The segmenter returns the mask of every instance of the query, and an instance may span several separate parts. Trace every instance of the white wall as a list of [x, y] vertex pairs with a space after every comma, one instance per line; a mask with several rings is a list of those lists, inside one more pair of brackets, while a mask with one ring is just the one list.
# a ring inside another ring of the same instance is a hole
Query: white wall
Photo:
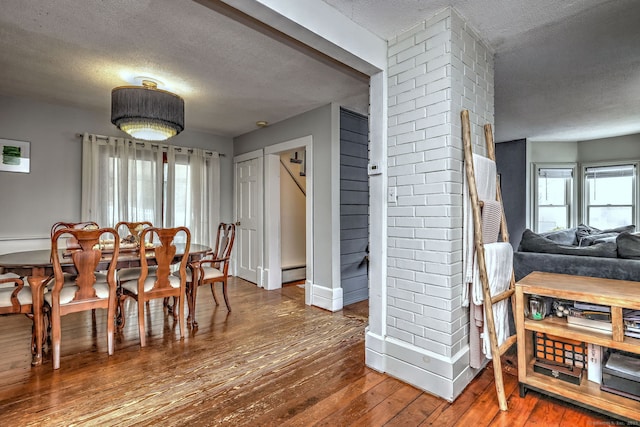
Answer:
[[475, 375], [469, 368], [468, 345], [468, 309], [461, 307], [462, 279], [462, 203], [463, 163], [460, 115], [462, 109], [470, 110], [474, 151], [484, 152], [483, 124], [494, 122], [493, 54], [452, 9], [448, 8], [430, 19], [389, 41], [388, 136], [388, 185], [397, 189], [397, 202], [388, 204], [388, 221], [387, 334], [384, 343], [367, 342], [367, 350], [384, 352], [376, 368], [452, 401]]
[[577, 162], [579, 158], [578, 147], [578, 143], [574, 141], [568, 142], [559, 142], [527, 141], [527, 144], [530, 149], [530, 159], [532, 163], [552, 163], [554, 162], [569, 163]]
[[314, 210], [313, 214], [314, 228], [313, 233], [314, 285], [331, 289], [340, 288], [340, 281], [333, 280], [332, 269], [337, 268], [339, 274], [339, 261], [336, 266], [332, 250], [332, 242], [335, 238], [339, 241], [339, 235], [335, 235], [331, 204], [340, 202], [332, 200], [332, 185], [338, 185], [339, 176], [332, 177], [330, 170], [332, 159], [333, 127], [337, 125], [333, 123], [333, 110], [339, 107], [331, 105], [324, 106], [292, 118], [234, 138], [234, 155], [238, 155], [299, 138], [311, 135], [313, 139], [313, 170], [317, 171], [313, 178], [313, 202]]
[[530, 149], [532, 163], [557, 163], [578, 162], [582, 163], [591, 162], [611, 161], [631, 159], [640, 159], [640, 134], [633, 134], [631, 135], [583, 141], [559, 142], [527, 141], [527, 144]]
[[578, 142], [578, 155], [579, 161], [583, 163], [590, 162], [625, 160], [636, 160], [640, 159], [640, 134], [634, 134], [632, 135]]
[[[280, 184], [280, 199], [281, 205], [280, 209], [281, 217], [281, 263], [282, 269], [293, 267], [304, 266], [306, 262], [306, 203], [305, 196], [281, 163]], [[297, 181], [301, 185], [302, 189], [306, 189], [306, 176], [300, 176], [301, 164], [291, 163], [290, 160], [293, 152], [287, 152], [280, 156], [281, 160], [291, 172]]]
[[[529, 193], [527, 200], [527, 210], [528, 216], [526, 220], [527, 227], [533, 229], [532, 219], [533, 215], [533, 202], [531, 193], [533, 186], [531, 180], [534, 174], [533, 168], [535, 163], [577, 163], [579, 167], [584, 163], [591, 163], [626, 160], [640, 160], [640, 133], [631, 135], [584, 141], [561, 142], [527, 141], [528, 161], [528, 180], [527, 184]], [[576, 207], [581, 206], [582, 195], [578, 193]], [[583, 221], [578, 218], [578, 222]]]
[[[110, 117], [102, 112], [46, 103], [19, 98], [0, 97], [0, 138], [31, 142], [31, 170], [30, 174], [0, 172], [0, 198], [2, 205], [0, 227], [0, 253], [48, 247], [49, 232], [52, 224], [57, 221], [75, 221], [80, 219], [81, 193], [81, 140], [75, 134], [86, 132], [106, 135], [125, 136], [110, 123]], [[233, 145], [230, 138], [189, 130], [187, 117], [187, 130], [170, 140], [170, 144], [210, 149], [226, 155], [221, 158], [221, 220], [229, 222], [232, 218], [233, 171], [232, 167]]]

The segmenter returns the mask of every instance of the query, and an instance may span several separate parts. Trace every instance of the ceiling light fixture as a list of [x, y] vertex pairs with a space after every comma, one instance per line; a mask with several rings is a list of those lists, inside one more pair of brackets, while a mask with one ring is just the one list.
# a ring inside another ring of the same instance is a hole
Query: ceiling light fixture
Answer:
[[150, 80], [142, 80], [142, 86], [127, 86], [117, 87], [112, 90], [112, 103], [111, 122], [133, 138], [152, 141], [162, 141], [174, 136], [184, 130], [184, 100], [177, 95], [157, 88], [157, 83]]

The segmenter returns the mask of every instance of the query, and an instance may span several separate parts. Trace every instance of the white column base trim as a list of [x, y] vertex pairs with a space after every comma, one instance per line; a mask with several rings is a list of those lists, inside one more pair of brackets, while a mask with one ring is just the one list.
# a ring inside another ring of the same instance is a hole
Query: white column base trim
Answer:
[[256, 277], [258, 287], [263, 288], [265, 287], [265, 272], [261, 266], [258, 266], [256, 270], [257, 278]]
[[263, 287], [267, 290], [271, 290], [278, 289], [282, 288], [282, 282], [281, 278], [282, 274], [282, 269], [271, 269], [265, 268], [263, 271], [263, 278], [264, 276]]
[[367, 330], [365, 337], [365, 362], [368, 367], [387, 374], [451, 402], [458, 397], [479, 371], [469, 367], [469, 349], [466, 345], [460, 352], [450, 358], [442, 356], [404, 342], [387, 337], [386, 338], [373, 334]]
[[311, 285], [311, 305], [315, 306], [334, 312], [341, 310], [343, 307], [343, 292], [342, 288], [330, 288], [314, 284], [307, 282], [307, 286]]

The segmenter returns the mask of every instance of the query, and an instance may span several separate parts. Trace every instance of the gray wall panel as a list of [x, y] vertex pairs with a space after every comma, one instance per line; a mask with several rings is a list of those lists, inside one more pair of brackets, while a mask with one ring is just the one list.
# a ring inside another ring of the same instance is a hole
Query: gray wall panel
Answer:
[[343, 300], [345, 305], [368, 299], [368, 266], [366, 260], [368, 244], [368, 201], [369, 203], [367, 166], [368, 160], [368, 121], [366, 117], [341, 109], [340, 120], [340, 131], [341, 143], [340, 156], [341, 238], [341, 279], [343, 291]]

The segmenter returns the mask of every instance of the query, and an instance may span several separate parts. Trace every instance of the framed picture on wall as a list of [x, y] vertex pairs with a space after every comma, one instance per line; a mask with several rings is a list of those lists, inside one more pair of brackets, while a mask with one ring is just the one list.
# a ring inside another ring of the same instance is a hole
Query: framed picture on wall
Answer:
[[0, 139], [0, 171], [28, 173], [30, 172], [30, 142], [2, 139]]

